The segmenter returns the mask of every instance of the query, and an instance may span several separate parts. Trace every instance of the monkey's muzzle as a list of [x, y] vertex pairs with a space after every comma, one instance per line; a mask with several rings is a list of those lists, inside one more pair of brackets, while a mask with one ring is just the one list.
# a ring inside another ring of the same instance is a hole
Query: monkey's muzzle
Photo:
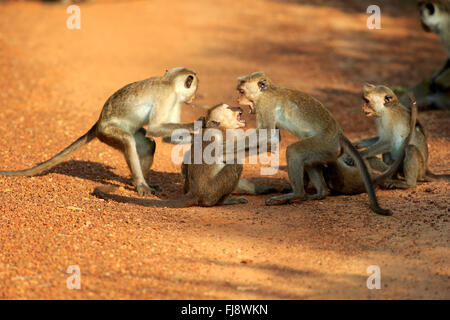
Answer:
[[364, 105], [363, 103], [362, 109], [363, 111], [367, 117], [371, 117], [371, 116], [375, 115], [375, 114], [374, 110], [370, 107], [369, 106], [366, 102]]

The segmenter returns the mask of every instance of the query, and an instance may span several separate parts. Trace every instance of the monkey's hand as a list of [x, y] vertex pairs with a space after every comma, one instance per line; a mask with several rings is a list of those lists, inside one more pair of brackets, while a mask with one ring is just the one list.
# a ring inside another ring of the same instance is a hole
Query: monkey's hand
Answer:
[[207, 127], [207, 123], [206, 118], [205, 116], [200, 116], [202, 117], [199, 117], [196, 121], [202, 122], [201, 128], [203, 128]]

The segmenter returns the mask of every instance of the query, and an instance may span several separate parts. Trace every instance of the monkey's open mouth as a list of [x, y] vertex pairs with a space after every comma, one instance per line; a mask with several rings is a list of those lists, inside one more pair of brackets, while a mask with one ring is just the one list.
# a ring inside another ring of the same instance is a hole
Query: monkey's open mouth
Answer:
[[244, 125], [245, 127], [246, 122], [243, 118], [242, 120], [241, 117], [243, 112], [242, 110], [237, 114], [236, 118], [239, 123]]
[[246, 105], [249, 107], [249, 114], [254, 114], [256, 113], [255, 110], [253, 103], [249, 104]]
[[366, 116], [369, 117], [375, 115], [374, 109], [373, 111], [369, 106], [367, 106], [369, 105], [365, 103], [364, 105], [363, 103], [362, 109]]

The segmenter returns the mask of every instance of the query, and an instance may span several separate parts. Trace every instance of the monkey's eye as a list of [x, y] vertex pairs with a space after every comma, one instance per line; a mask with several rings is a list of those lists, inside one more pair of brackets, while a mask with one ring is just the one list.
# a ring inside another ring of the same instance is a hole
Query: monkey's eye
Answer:
[[388, 103], [392, 101], [393, 97], [391, 96], [385, 96], [385, 100], [384, 98], [386, 104], [387, 103]]
[[433, 15], [435, 11], [434, 5], [431, 3], [427, 3], [425, 6], [429, 12], [430, 15]]
[[369, 104], [370, 103], [369, 99], [368, 99], [364, 96], [361, 98], [363, 99], [365, 103]]
[[242, 89], [240, 89], [238, 90], [240, 94], [244, 94], [246, 92]]

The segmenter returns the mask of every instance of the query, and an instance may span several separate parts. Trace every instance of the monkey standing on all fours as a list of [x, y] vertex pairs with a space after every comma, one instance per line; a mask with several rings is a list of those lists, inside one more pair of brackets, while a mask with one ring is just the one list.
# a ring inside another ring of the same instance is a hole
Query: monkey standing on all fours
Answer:
[[[421, 15], [421, 24], [426, 32], [435, 32], [439, 37], [443, 46], [447, 56], [447, 60], [443, 68], [438, 71], [429, 79], [423, 81], [413, 88], [414, 95], [416, 96], [418, 107], [425, 109], [432, 108], [450, 110], [450, 0], [420, 0], [417, 5]], [[402, 96], [402, 102], [406, 102], [406, 98]]]
[[[156, 185], [147, 185], [146, 179], [152, 164], [156, 145], [152, 137], [169, 137], [174, 129], [185, 129], [194, 132], [194, 123], [180, 124], [181, 103], [190, 103], [194, 100], [197, 89], [198, 79], [195, 72], [184, 68], [173, 68], [160, 77], [156, 77], [129, 84], [114, 93], [105, 103], [99, 119], [87, 133], [78, 139], [65, 149], [52, 158], [32, 168], [18, 171], [0, 171], [0, 175], [15, 176], [33, 176], [41, 174], [60, 163], [75, 151], [96, 138], [123, 153], [132, 175], [133, 184], [140, 196], [155, 192], [160, 187]], [[147, 132], [143, 126], [148, 124]]]
[[[370, 208], [375, 212], [382, 215], [391, 215], [390, 211], [379, 207], [374, 189], [367, 168], [358, 152], [344, 135], [338, 123], [332, 115], [318, 100], [307, 94], [299, 91], [276, 85], [262, 72], [256, 72], [249, 75], [239, 77], [237, 89], [239, 93], [238, 104], [249, 106], [252, 113], [256, 111], [257, 128], [262, 129], [286, 129], [302, 140], [288, 146], [286, 153], [289, 179], [293, 190], [291, 193], [270, 198], [266, 201], [266, 205], [282, 204], [297, 199], [321, 199], [330, 193], [325, 181], [320, 166], [326, 163], [335, 161], [341, 155], [343, 150], [349, 154], [355, 161], [363, 176], [365, 185], [370, 199]], [[318, 193], [312, 195], [307, 195], [304, 186], [304, 174], [305, 170]]]
[[[392, 90], [384, 86], [376, 86], [369, 84], [365, 84], [363, 91], [363, 98], [365, 102], [363, 109], [367, 116], [375, 116], [378, 135], [379, 136], [355, 142], [354, 145], [358, 148], [367, 148], [360, 152], [363, 158], [371, 158], [382, 153], [384, 162], [388, 164], [401, 158], [403, 159], [402, 150], [402, 146], [410, 129], [409, 110], [399, 102], [397, 97]], [[450, 175], [435, 175], [428, 168], [428, 149], [426, 137], [424, 130], [420, 123], [417, 120], [412, 137], [406, 148], [403, 162], [399, 172], [404, 174], [405, 180], [401, 180], [394, 178], [386, 181], [384, 185], [389, 188], [410, 188], [415, 187], [417, 181], [429, 181], [433, 179], [446, 180], [450, 180]], [[377, 158], [373, 158], [380, 161], [382, 167], [384, 164]]]
[[[174, 207], [204, 206], [225, 205], [244, 203], [248, 203], [247, 199], [230, 196], [238, 185], [243, 168], [243, 164], [238, 164], [235, 158], [233, 163], [226, 163], [222, 161], [218, 163], [206, 164], [202, 158], [202, 163], [194, 164], [195, 145], [193, 141], [188, 155], [192, 164], [183, 163], [182, 168], [182, 174], [185, 179], [184, 188], [184, 196], [178, 199], [170, 200], [156, 200], [138, 199], [111, 194], [118, 187], [111, 185], [96, 187], [93, 193], [97, 196], [104, 199], [112, 199], [124, 203], [134, 202], [145, 206]], [[225, 104], [219, 104], [209, 110], [206, 119], [206, 124], [203, 128], [215, 128], [221, 131], [221, 137], [226, 137], [226, 129], [237, 129], [245, 127], [245, 121], [241, 119], [242, 109], [239, 107], [231, 107]], [[223, 152], [224, 158], [226, 154], [226, 146], [223, 140], [221, 141], [215, 141]], [[202, 131], [202, 151], [212, 142], [203, 140], [203, 136], [207, 131]], [[249, 151], [252, 147], [246, 139], [245, 144], [245, 151]], [[234, 156], [239, 151], [236, 147]]]

